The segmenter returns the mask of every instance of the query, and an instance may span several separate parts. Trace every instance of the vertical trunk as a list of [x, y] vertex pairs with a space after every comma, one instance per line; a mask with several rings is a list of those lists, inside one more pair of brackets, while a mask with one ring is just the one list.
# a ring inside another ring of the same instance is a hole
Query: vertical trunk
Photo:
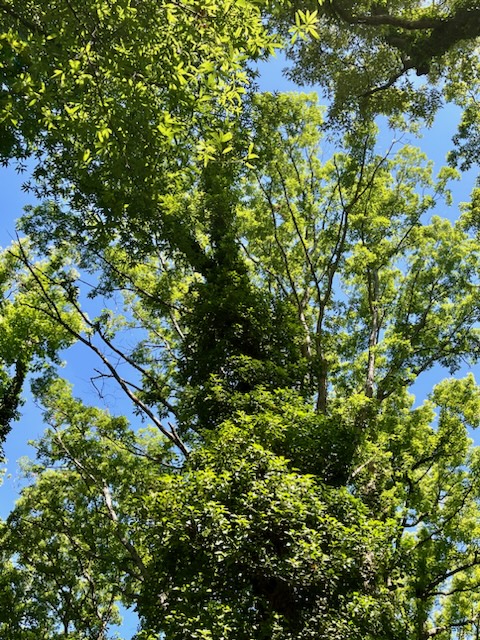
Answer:
[[322, 413], [326, 413], [328, 396], [327, 398], [327, 363], [324, 357], [320, 357], [320, 361], [319, 370], [317, 391], [318, 391], [316, 407], [317, 412]]
[[373, 398], [375, 377], [376, 355], [375, 351], [378, 343], [379, 329], [379, 309], [378, 305], [379, 291], [379, 284], [378, 271], [375, 267], [369, 275], [369, 303], [371, 315], [367, 372], [365, 387], [365, 395], [370, 398]]
[[307, 296], [304, 295], [298, 309], [299, 319], [305, 333], [305, 339], [302, 345], [302, 353], [303, 357], [307, 359], [308, 362], [311, 362], [312, 358], [312, 351], [310, 330], [305, 316], [305, 308], [307, 300], [306, 301]]
[[315, 370], [315, 374], [317, 382], [317, 394], [316, 411], [325, 414], [327, 409], [328, 395], [328, 367], [324, 352], [323, 337], [323, 322], [325, 310], [325, 304], [324, 300], [321, 304], [317, 321], [316, 336], [316, 355], [317, 361]]

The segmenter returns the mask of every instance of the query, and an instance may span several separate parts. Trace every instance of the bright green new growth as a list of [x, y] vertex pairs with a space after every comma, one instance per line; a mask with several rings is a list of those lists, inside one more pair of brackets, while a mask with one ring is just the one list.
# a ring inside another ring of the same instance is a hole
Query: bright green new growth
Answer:
[[[22, 3], [0, 3], [6, 26], [1, 40], [3, 152], [5, 159], [38, 154], [37, 191], [50, 198], [26, 212], [19, 224], [33, 248], [30, 255], [23, 241], [3, 256], [1, 346], [3, 408], [9, 425], [17, 408], [25, 367], [36, 368], [75, 340], [99, 359], [94, 377], [99, 387], [123, 392], [131, 407], [128, 419], [82, 402], [50, 366], [33, 386], [48, 428], [36, 445], [37, 459], [23, 466], [28, 483], [1, 532], [0, 600], [9, 606], [0, 616], [0, 636], [9, 640], [114, 639], [120, 605], [136, 609], [140, 621], [136, 640], [332, 640], [456, 640], [477, 638], [480, 629], [479, 456], [469, 437], [480, 421], [480, 391], [472, 376], [445, 379], [417, 406], [408, 390], [418, 377], [440, 364], [453, 375], [463, 364], [479, 361], [479, 249], [476, 193], [455, 224], [437, 215], [449, 202], [448, 183], [458, 172], [444, 167], [435, 178], [432, 164], [418, 149], [396, 143], [380, 154], [374, 115], [404, 116], [413, 128], [437, 101], [412, 82], [408, 72], [429, 73], [430, 84], [445, 72], [445, 97], [460, 102], [476, 41], [478, 8], [467, 3], [352, 3], [333, 0], [297, 10], [287, 2], [92, 2]], [[318, 80], [317, 58], [333, 101], [327, 115], [309, 95], [255, 93], [249, 65], [283, 43], [300, 65], [295, 73]], [[464, 136], [474, 124], [472, 102], [465, 97]], [[477, 142], [469, 137], [466, 160]], [[438, 43], [441, 27], [450, 38]]]

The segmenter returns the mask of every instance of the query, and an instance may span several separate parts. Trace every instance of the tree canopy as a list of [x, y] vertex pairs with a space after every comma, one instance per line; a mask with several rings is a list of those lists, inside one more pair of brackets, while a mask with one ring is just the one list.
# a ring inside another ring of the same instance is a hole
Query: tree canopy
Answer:
[[[453, 377], [463, 363], [476, 364], [480, 354], [478, 192], [454, 220], [441, 216], [451, 204], [449, 182], [476, 159], [478, 7], [472, 2], [324, 2], [298, 7], [295, 2], [78, 0], [50, 2], [1, 1], [0, 95], [1, 151], [4, 163], [37, 159], [30, 187], [44, 200], [24, 213], [18, 228], [28, 239], [16, 242], [2, 254], [0, 437], [3, 441], [17, 413], [27, 372], [31, 372], [33, 394], [44, 409], [45, 433], [36, 443], [37, 458], [23, 464], [27, 484], [8, 519], [1, 524], [1, 637], [9, 640], [114, 639], [121, 606], [136, 610], [140, 622], [136, 640], [406, 639], [473, 640], [480, 632], [480, 457], [470, 438], [480, 421], [480, 390], [472, 375]], [[433, 163], [418, 149], [395, 141], [386, 153], [379, 152], [377, 115], [411, 131], [430, 122], [443, 101], [454, 101], [465, 110], [449, 165], [434, 174]], [[74, 341], [98, 357], [95, 378], [122, 391], [131, 408], [126, 417], [86, 403], [59, 374], [58, 363]], [[255, 63], [281, 49], [293, 62], [291, 77], [323, 85], [329, 105], [322, 109], [315, 94], [260, 93], [255, 84]], [[418, 403], [410, 392], [413, 382], [439, 364], [449, 375]]]

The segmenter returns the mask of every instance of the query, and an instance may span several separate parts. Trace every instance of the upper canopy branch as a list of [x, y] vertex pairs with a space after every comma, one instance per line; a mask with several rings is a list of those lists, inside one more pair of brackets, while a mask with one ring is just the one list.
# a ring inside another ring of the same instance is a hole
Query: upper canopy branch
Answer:
[[437, 27], [445, 21], [444, 17], [421, 16], [415, 19], [406, 18], [392, 15], [388, 13], [378, 13], [354, 15], [338, 4], [338, 1], [331, 4], [333, 10], [336, 15], [349, 24], [354, 25], [391, 26], [407, 30], [416, 30], [433, 29]]
[[[334, 1], [332, 8], [335, 14], [344, 22], [351, 25], [365, 25], [375, 27], [390, 27], [384, 37], [385, 41], [409, 57], [413, 66], [423, 74], [429, 70], [424, 68], [425, 62], [433, 58], [443, 55], [459, 42], [465, 40], [474, 40], [480, 36], [480, 6], [474, 3], [460, 6], [449, 15], [428, 16], [424, 15], [415, 19], [392, 15], [388, 13], [376, 13], [356, 15], [348, 11], [338, 3]], [[408, 63], [406, 70], [411, 67]]]

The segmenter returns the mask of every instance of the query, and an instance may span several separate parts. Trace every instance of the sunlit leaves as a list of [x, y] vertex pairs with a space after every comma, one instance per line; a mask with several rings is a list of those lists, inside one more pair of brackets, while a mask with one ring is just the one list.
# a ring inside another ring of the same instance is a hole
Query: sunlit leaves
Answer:
[[[58, 262], [54, 259], [26, 268], [24, 261], [28, 252], [26, 243], [16, 242], [0, 254], [0, 351], [1, 355], [0, 370], [0, 444], [3, 442], [12, 425], [13, 420], [17, 417], [27, 373], [31, 371], [39, 372], [48, 366], [48, 362], [59, 363], [58, 352], [74, 342], [70, 332], [58, 324], [58, 319], [78, 330], [81, 324], [73, 311], [71, 302], [63, 289], [55, 286], [49, 279], [49, 274], [58, 267]], [[44, 298], [46, 294], [57, 303], [58, 317], [52, 317]]]
[[316, 25], [318, 21], [317, 15], [318, 11], [311, 12], [308, 10], [304, 11], [298, 10], [295, 15], [295, 26], [290, 28], [290, 32], [292, 35], [291, 44], [294, 44], [298, 37], [306, 41], [310, 36], [316, 39], [320, 38]]
[[[218, 145], [216, 140], [225, 119], [238, 117], [245, 91], [251, 79], [246, 67], [247, 61], [269, 54], [275, 46], [275, 37], [267, 32], [258, 7], [252, 3], [215, 2], [211, 0], [200, 5], [194, 2], [147, 4], [94, 2], [71, 7], [36, 4], [32, 10], [32, 27], [26, 33], [15, 18], [17, 8], [13, 4], [10, 14], [11, 28], [3, 34], [4, 84], [8, 91], [2, 98], [2, 118], [11, 138], [15, 129], [17, 140], [6, 145], [4, 157], [18, 156], [19, 145], [27, 152], [41, 148], [44, 157], [35, 174], [47, 192], [55, 193], [65, 186], [64, 194], [78, 206], [96, 205], [108, 210], [112, 220], [123, 213], [125, 205], [130, 205], [129, 215], [157, 209], [159, 196], [170, 189], [172, 173], [196, 160], [207, 162], [217, 154], [228, 156], [232, 150], [225, 144]], [[89, 196], [81, 186], [86, 180], [90, 183]], [[102, 178], [97, 178], [101, 165]]]

